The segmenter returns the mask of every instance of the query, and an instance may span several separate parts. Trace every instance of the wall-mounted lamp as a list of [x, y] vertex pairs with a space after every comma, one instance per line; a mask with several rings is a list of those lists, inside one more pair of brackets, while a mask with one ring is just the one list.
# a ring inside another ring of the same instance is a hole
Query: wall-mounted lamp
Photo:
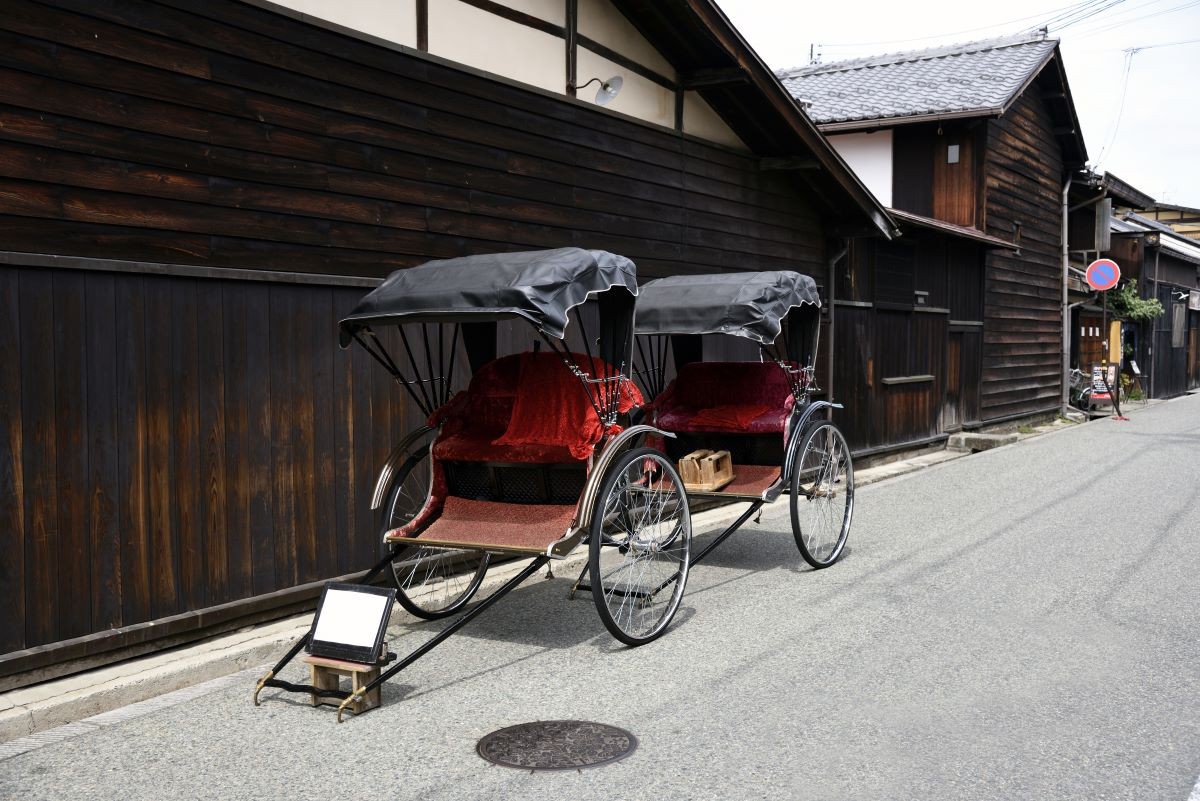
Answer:
[[580, 89], [584, 88], [593, 83], [600, 83], [600, 87], [595, 96], [595, 103], [602, 106], [609, 104], [618, 94], [623, 84], [623, 79], [620, 75], [612, 77], [605, 81], [598, 78], [594, 78], [576, 87], [576, 92]]

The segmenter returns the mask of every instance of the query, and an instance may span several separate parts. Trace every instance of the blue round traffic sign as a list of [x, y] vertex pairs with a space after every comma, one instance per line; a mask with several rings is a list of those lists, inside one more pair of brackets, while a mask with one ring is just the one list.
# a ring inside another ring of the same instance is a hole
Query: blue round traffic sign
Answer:
[[1091, 288], [1097, 291], [1106, 291], [1116, 286], [1121, 276], [1120, 269], [1116, 262], [1110, 259], [1098, 259], [1090, 264], [1086, 271], [1086, 281]]

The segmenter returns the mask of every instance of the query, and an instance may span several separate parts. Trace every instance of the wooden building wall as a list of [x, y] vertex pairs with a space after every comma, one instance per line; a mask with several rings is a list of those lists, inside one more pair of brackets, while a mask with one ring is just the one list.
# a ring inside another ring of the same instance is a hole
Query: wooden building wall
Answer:
[[980, 361], [982, 338], [982, 252], [978, 245], [931, 232], [906, 230], [903, 238], [893, 242], [858, 240], [852, 243], [836, 292], [834, 399], [846, 406], [834, 416], [845, 431], [852, 450], [859, 453], [929, 442], [979, 420]]
[[[571, 245], [609, 249], [634, 258], [642, 276], [728, 269], [794, 268], [822, 275], [825, 246], [820, 221], [795, 175], [759, 172], [755, 158], [411, 54], [340, 35], [233, 0], [58, 0], [52, 3], [9, 0], [0, 19], [0, 249], [0, 371], [0, 555], [1, 652], [47, 644], [252, 596], [366, 566], [377, 546], [364, 495], [396, 432], [402, 397], [375, 366], [333, 350], [335, 321], [363, 290], [329, 285], [227, 280], [222, 269], [374, 277], [439, 256]], [[120, 260], [137, 272], [53, 269], [21, 253]], [[212, 268], [200, 278], [179, 265]]]
[[982, 412], [984, 421], [1056, 409], [1061, 399], [1061, 201], [1063, 161], [1051, 116], [1035, 81], [1002, 118], [988, 122], [984, 163], [986, 233], [1009, 241], [1019, 234], [1020, 253], [995, 250], [987, 255], [983, 341]]

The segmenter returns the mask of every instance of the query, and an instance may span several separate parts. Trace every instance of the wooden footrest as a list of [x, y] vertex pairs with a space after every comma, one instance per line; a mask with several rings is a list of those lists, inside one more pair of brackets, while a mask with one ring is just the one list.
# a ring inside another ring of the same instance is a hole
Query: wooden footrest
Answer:
[[[311, 666], [311, 686], [320, 690], [340, 690], [340, 679], [349, 677], [351, 682], [350, 692], [356, 692], [378, 678], [381, 668], [386, 663], [366, 664], [315, 656], [307, 655], [301, 660]], [[363, 700], [349, 704], [348, 710], [357, 715], [381, 705], [381, 687], [375, 687], [364, 696]], [[313, 694], [310, 695], [312, 706], [327, 705], [338, 707], [342, 701], [332, 698], [324, 698]]]
[[446, 499], [441, 515], [417, 537], [386, 537], [391, 542], [411, 541], [433, 547], [492, 551], [505, 553], [540, 554], [566, 534], [575, 514], [575, 505], [522, 504], [481, 501], [451, 497]]

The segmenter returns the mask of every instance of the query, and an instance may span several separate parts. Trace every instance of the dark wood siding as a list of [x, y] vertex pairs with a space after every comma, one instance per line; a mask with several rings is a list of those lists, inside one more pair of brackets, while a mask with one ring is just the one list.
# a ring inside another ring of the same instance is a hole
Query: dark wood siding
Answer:
[[987, 420], [1056, 409], [1060, 400], [1061, 374], [1061, 196], [1063, 168], [1060, 143], [1055, 138], [1051, 116], [1036, 91], [1026, 91], [1002, 118], [988, 123], [985, 163], [987, 233], [1011, 241], [1019, 225], [1021, 253], [998, 250], [987, 255], [984, 315], [982, 417]]
[[236, 0], [183, 0], [107, 2], [11, 0], [0, 20], [0, 251], [151, 263], [150, 271], [193, 265], [217, 269], [209, 279], [47, 269], [14, 263], [0, 271], [0, 601], [9, 612], [0, 623], [0, 653], [248, 598], [363, 567], [378, 551], [367, 501], [375, 473], [402, 426], [391, 380], [361, 353], [336, 351], [334, 323], [364, 290], [222, 279], [219, 268], [374, 277], [439, 256], [572, 245], [613, 250], [635, 259], [641, 275], [791, 267], [823, 276], [826, 238], [810, 190], [795, 173], [759, 171], [757, 158], [305, 23]]
[[483, 251], [575, 245], [610, 249], [635, 259], [645, 276], [684, 271], [786, 267], [820, 269], [824, 247], [816, 215], [795, 176], [757, 171], [757, 159], [337, 34], [231, 0], [105, 3], [59, 0], [56, 8], [13, 0], [0, 22], [0, 102], [6, 121], [0, 132], [0, 233], [10, 250], [342, 274], [378, 275], [428, 259]]
[[[10, 651], [173, 615], [336, 575], [366, 565], [380, 548], [368, 508], [373, 476], [405, 408], [396, 388], [376, 379], [374, 365], [336, 348], [335, 321], [358, 301], [358, 289], [12, 267], [1, 267], [0, 308], [15, 313], [4, 315], [5, 380], [0, 399], [6, 413], [0, 471], [4, 481], [3, 576], [3, 646]], [[372, 406], [370, 415], [338, 414], [335, 398], [362, 398]], [[341, 451], [348, 469], [332, 470], [331, 460]]]

